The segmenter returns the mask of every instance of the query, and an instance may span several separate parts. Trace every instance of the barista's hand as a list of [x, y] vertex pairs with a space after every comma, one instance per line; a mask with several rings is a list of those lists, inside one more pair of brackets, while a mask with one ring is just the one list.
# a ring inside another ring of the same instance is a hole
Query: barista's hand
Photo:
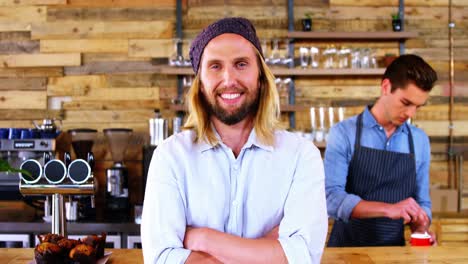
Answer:
[[403, 219], [405, 224], [410, 223], [415, 223], [415, 227], [419, 229], [424, 227], [426, 231], [429, 224], [429, 219], [424, 211], [417, 203], [414, 199], [410, 197], [402, 201], [395, 204], [389, 204], [387, 211], [386, 216], [392, 219]]
[[428, 233], [431, 237], [430, 241], [432, 245], [433, 246], [437, 246], [437, 242], [436, 235], [434, 232], [430, 231], [428, 231]]
[[275, 227], [262, 237], [262, 238], [272, 240], [277, 240], [279, 236], [278, 231], [279, 233], [279, 225]]
[[412, 219], [411, 223], [410, 221], [410, 226], [412, 233], [416, 232], [417, 234], [418, 232], [421, 233], [428, 232], [429, 227], [430, 223], [429, 217], [427, 215], [424, 210], [421, 209], [422, 212], [420, 214], [416, 219]]

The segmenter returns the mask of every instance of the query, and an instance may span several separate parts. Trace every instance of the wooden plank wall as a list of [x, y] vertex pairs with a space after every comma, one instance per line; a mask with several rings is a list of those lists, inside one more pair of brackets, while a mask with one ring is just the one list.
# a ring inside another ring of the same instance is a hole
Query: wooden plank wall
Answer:
[[[173, 39], [175, 35], [175, 0], [101, 0], [0, 0], [0, 127], [31, 127], [31, 120], [39, 120], [46, 116], [63, 118], [63, 130], [83, 127], [99, 129], [114, 127], [133, 128], [137, 133], [126, 156], [136, 180], [141, 178], [141, 145], [148, 142], [148, 122], [155, 108], [162, 108], [164, 116], [171, 117], [175, 115], [167, 107], [176, 96], [177, 77], [156, 73], [152, 58], [165, 59], [173, 53]], [[421, 55], [433, 65], [440, 77], [428, 105], [420, 111], [414, 121], [430, 135], [434, 143], [444, 147], [448, 133], [448, 12], [447, 1], [406, 0], [406, 31], [417, 32], [420, 37], [407, 41], [407, 52]], [[184, 56], [189, 42], [206, 25], [224, 16], [244, 16], [254, 21], [261, 39], [284, 38], [287, 32], [287, 5], [285, 0], [261, 0], [257, 1], [235, 0], [218, 1], [210, 0], [183, 0]], [[337, 0], [295, 0], [295, 29], [300, 30], [300, 20], [307, 13], [313, 14], [313, 31], [391, 31], [390, 14], [397, 10], [398, 0], [371, 1]], [[365, 104], [378, 97], [380, 79], [372, 77], [296, 77], [297, 103], [309, 106], [345, 106], [345, 117], [359, 112]], [[468, 13], [468, 1], [455, 0], [453, 9], [455, 48], [455, 130], [456, 142], [463, 142], [468, 135], [468, 79], [465, 73], [468, 68], [468, 24], [466, 20]], [[301, 45], [323, 47], [329, 45], [372, 48], [379, 57], [387, 53], [398, 53], [397, 42], [303, 42], [296, 43], [296, 47]], [[443, 186], [447, 183], [446, 155], [434, 155], [431, 169], [432, 181]], [[104, 170], [110, 159], [105, 140], [97, 140], [94, 150], [100, 163], [98, 177], [102, 178]], [[309, 111], [299, 111], [297, 115], [297, 129], [305, 131], [310, 130]], [[132, 202], [141, 204], [141, 185], [132, 197]], [[280, 48], [285, 52], [283, 41]]]

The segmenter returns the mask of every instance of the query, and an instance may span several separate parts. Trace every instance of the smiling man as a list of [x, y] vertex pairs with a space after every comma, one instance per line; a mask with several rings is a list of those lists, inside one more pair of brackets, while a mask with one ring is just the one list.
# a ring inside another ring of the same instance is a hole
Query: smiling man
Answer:
[[259, 40], [251, 23], [245, 18], [226, 18], [213, 23], [201, 32], [192, 43], [190, 54], [196, 78], [188, 94], [189, 114], [184, 131], [171, 137], [157, 147], [150, 166], [145, 196], [141, 230], [145, 263], [320, 263], [328, 226], [326, 207], [323, 164], [318, 149], [310, 142], [279, 128], [279, 100], [273, 76], [264, 61]]
[[415, 55], [402, 55], [387, 68], [381, 82], [381, 95], [373, 106], [366, 107], [362, 113], [339, 123], [330, 130], [325, 157], [326, 189], [328, 214], [335, 219], [328, 245], [333, 247], [356, 246], [397, 246], [404, 245], [404, 224], [409, 224], [413, 232], [427, 232], [429, 227], [431, 218], [431, 203], [429, 193], [430, 144], [427, 135], [421, 130], [407, 123], [408, 119], [413, 117], [417, 109], [426, 103], [430, 92], [437, 78], [435, 71], [421, 58]]

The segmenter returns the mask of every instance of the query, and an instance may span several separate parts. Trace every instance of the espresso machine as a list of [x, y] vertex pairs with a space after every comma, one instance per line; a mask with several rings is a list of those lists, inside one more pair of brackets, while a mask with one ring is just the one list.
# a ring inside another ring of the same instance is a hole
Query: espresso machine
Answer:
[[114, 162], [113, 167], [106, 169], [106, 216], [111, 217], [110, 221], [117, 221], [128, 220], [130, 217], [130, 209], [128, 185], [128, 171], [123, 162], [125, 152], [129, 142], [130, 137], [132, 134], [132, 129], [114, 128], [110, 128], [103, 131], [109, 143], [112, 158]]
[[[85, 128], [76, 129], [68, 130], [68, 134], [70, 135], [73, 149], [77, 160], [89, 160], [94, 141], [97, 136], [97, 130], [93, 129]], [[96, 220], [96, 209], [94, 205], [94, 196], [84, 195], [86, 196], [78, 196], [70, 197], [69, 205], [71, 209], [76, 204], [77, 208], [76, 217], [70, 217], [70, 220], [87, 220], [91, 221]]]
[[87, 160], [77, 159], [71, 161], [71, 157], [69, 153], [65, 153], [64, 157], [64, 161], [50, 157], [46, 152], [44, 155], [44, 166], [35, 159], [30, 159], [26, 160], [21, 164], [20, 169], [28, 171], [30, 175], [26, 175], [20, 172], [19, 189], [22, 195], [27, 196], [39, 196], [50, 195], [52, 199], [51, 233], [58, 234], [65, 236], [67, 235], [66, 229], [64, 196], [75, 195], [95, 195], [97, 187], [93, 175], [92, 169], [94, 162], [93, 154], [89, 152]]

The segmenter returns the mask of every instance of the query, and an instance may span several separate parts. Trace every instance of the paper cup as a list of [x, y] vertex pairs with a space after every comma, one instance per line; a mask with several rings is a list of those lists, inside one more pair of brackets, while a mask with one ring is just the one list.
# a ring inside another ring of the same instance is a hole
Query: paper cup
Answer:
[[413, 246], [429, 246], [431, 245], [431, 241], [430, 240], [431, 236], [427, 233], [414, 233], [413, 235], [412, 233], [410, 240], [410, 244]]

